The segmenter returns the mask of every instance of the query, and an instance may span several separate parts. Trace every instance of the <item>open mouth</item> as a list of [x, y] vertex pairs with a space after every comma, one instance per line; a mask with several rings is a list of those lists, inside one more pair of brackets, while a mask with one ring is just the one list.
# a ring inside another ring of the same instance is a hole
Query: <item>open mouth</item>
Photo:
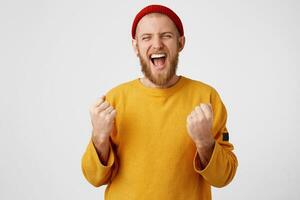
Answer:
[[164, 53], [160, 53], [158, 54], [152, 54], [150, 55], [150, 59], [153, 65], [158, 68], [161, 69], [163, 68], [166, 60], [166, 54]]

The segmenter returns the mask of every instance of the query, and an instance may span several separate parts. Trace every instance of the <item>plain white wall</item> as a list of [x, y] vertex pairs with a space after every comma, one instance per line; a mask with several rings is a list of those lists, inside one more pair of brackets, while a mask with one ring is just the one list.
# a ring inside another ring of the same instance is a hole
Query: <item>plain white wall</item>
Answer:
[[300, 32], [300, 1], [259, 0], [235, 1], [131, 1], [26, 0], [0, 0], [0, 7], [0, 116], [0, 199], [28, 200], [37, 199], [51, 200], [66, 199], [102, 199], [105, 187], [95, 188], [87, 183], [81, 172], [81, 158], [90, 136], [91, 129], [88, 108], [99, 96], [118, 84], [141, 76], [139, 63], [131, 47], [130, 28], [135, 14], [143, 7], [151, 3], [162, 3], [172, 8], [182, 19], [186, 35], [186, 46], [181, 55], [178, 73], [208, 83], [218, 90], [228, 110], [228, 126], [231, 141], [235, 146], [235, 151], [239, 160], [239, 167], [234, 181], [227, 187], [213, 190], [214, 199], [298, 199], [300, 194], [298, 185], [300, 164], [297, 156], [300, 152], [299, 142], [300, 82], [299, 74]]

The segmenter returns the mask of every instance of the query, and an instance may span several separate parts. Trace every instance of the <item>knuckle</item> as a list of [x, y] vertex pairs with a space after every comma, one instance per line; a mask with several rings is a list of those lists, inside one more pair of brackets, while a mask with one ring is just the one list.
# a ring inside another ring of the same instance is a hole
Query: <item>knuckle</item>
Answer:
[[116, 114], [116, 110], [112, 108], [111, 114], [114, 115], [112, 114]]

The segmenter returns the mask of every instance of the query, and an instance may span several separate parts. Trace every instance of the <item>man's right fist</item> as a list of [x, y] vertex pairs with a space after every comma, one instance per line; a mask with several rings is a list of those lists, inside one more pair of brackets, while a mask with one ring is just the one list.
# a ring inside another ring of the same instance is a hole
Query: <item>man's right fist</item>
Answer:
[[109, 137], [113, 129], [115, 117], [116, 115], [116, 110], [106, 101], [105, 100], [105, 96], [103, 96], [93, 104], [90, 108], [90, 115], [93, 128], [93, 142], [97, 144], [105, 142], [109, 141]]

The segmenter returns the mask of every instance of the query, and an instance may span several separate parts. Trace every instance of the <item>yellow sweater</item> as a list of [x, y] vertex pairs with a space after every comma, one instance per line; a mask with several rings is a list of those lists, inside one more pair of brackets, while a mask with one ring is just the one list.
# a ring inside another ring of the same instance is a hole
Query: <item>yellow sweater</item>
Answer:
[[[220, 187], [224, 186], [230, 182], [235, 174], [237, 166], [237, 159], [233, 152], [233, 146], [228, 140], [228, 135], [226, 127], [226, 110], [218, 94], [215, 89], [201, 82], [182, 77], [174, 86], [165, 89], [149, 88], [142, 85], [138, 79], [120, 85], [107, 92], [106, 100], [116, 109], [117, 113], [115, 124], [115, 130], [112, 134], [109, 159], [105, 167], [100, 161], [91, 140], [82, 159], [82, 171], [87, 180], [93, 185], [97, 187], [108, 183], [105, 193], [105, 200], [204, 200], [211, 199], [211, 186]], [[195, 107], [201, 103], [211, 103], [214, 115], [213, 128], [213, 134], [216, 142], [211, 159], [205, 169], [201, 170], [198, 163], [196, 147], [186, 131], [186, 118]]]

